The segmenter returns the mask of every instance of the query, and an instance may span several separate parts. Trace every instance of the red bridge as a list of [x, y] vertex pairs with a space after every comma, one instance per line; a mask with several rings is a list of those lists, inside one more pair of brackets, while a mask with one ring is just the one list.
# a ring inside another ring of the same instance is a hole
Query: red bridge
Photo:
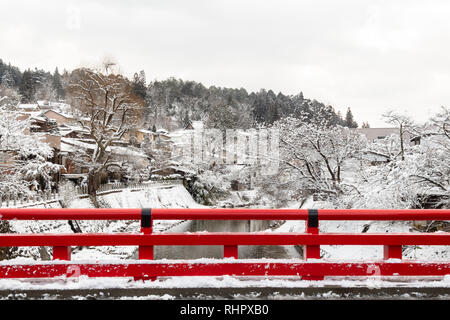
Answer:
[[[450, 274], [450, 261], [418, 261], [402, 260], [402, 246], [411, 245], [450, 245], [450, 233], [441, 232], [433, 233], [387, 233], [379, 234], [319, 233], [319, 222], [323, 220], [450, 220], [450, 210], [347, 210], [267, 209], [0, 209], [0, 220], [141, 220], [141, 233], [92, 234], [0, 234], [0, 247], [45, 246], [53, 246], [53, 259], [58, 261], [45, 261], [32, 264], [0, 264], [0, 278], [41, 278], [65, 276], [112, 277], [133, 277], [137, 279], [154, 279], [159, 276], [217, 276], [224, 275], [247, 276], [272, 276], [289, 275], [311, 280], [320, 280], [327, 276], [368, 276], [372, 275], [391, 276], [442, 276]], [[153, 220], [304, 220], [306, 224], [306, 233], [286, 233], [264, 232], [240, 233], [152, 233], [152, 224]], [[139, 260], [122, 261], [115, 263], [71, 263], [71, 246], [139, 246]], [[224, 257], [233, 259], [220, 259], [180, 261], [154, 261], [153, 248], [159, 245], [220, 245], [224, 247]], [[320, 259], [320, 245], [379, 245], [384, 247], [384, 256], [377, 261], [357, 262], [328, 262]], [[238, 245], [305, 245], [305, 260], [287, 260], [266, 259], [238, 260]]]

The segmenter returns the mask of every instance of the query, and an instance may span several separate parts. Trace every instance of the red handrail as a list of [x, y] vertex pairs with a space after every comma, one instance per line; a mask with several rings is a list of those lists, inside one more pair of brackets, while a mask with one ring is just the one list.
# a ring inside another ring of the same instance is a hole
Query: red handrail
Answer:
[[[208, 208], [186, 209], [152, 208], [152, 220], [308, 220], [308, 209], [238, 209]], [[91, 208], [79, 209], [13, 209], [9, 208], [5, 209], [0, 209], [0, 220], [120, 220], [141, 220], [141, 209], [131, 208], [117, 209], [95, 209]], [[318, 209], [319, 220], [400, 220], [408, 221], [419, 220], [450, 220], [450, 210], [442, 209], [406, 209], [396, 210], [374, 209]]]

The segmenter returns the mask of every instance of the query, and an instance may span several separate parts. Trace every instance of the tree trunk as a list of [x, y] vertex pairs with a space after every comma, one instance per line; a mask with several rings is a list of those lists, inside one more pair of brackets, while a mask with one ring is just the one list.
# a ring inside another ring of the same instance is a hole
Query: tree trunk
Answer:
[[93, 172], [89, 172], [88, 177], [88, 194], [95, 197], [96, 196], [96, 192], [99, 186], [99, 173]]
[[100, 176], [101, 172], [89, 172], [88, 177], [88, 195], [91, 201], [95, 208], [100, 208], [100, 206], [97, 200], [97, 193], [96, 193], [99, 187], [100, 183]]
[[400, 141], [401, 153], [401, 157], [402, 161], [406, 160], [404, 158], [404, 151], [403, 134], [403, 127], [401, 123], [400, 126]]

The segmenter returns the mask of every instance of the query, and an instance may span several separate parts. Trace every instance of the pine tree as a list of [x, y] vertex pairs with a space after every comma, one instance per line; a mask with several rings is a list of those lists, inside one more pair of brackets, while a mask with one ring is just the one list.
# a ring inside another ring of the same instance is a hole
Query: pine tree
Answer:
[[60, 99], [64, 99], [65, 97], [65, 91], [63, 87], [61, 79], [61, 75], [59, 73], [58, 68], [56, 68], [53, 75], [52, 84], [53, 87], [56, 92], [57, 98]]
[[191, 124], [191, 120], [190, 119], [188, 109], [187, 111], [186, 109], [185, 114], [182, 120], [182, 124], [183, 128], [185, 128], [189, 125]]
[[345, 121], [345, 125], [350, 128], [357, 128], [358, 126], [357, 122], [354, 120], [353, 115], [350, 108], [348, 108], [347, 111]]
[[6, 87], [10, 88], [14, 86], [15, 82], [11, 74], [8, 70], [6, 70], [0, 80], [0, 84]]
[[147, 94], [146, 89], [146, 78], [145, 73], [143, 70], [138, 73], [135, 73], [133, 79], [133, 90], [136, 95], [140, 97], [145, 101], [146, 99]]
[[33, 75], [31, 71], [29, 69], [23, 72], [22, 81], [19, 90], [22, 97], [22, 101], [26, 103], [32, 102], [31, 101], [34, 95], [35, 90], [34, 85]]

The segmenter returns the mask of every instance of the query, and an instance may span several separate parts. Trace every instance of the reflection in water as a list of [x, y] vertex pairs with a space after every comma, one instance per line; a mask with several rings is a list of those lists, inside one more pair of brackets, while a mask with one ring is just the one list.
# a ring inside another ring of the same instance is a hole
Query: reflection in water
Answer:
[[[223, 258], [223, 246], [155, 246], [155, 259], [188, 259], [211, 258]], [[270, 221], [210, 221], [202, 220], [200, 221], [191, 221], [187, 231], [192, 232], [206, 231], [211, 232], [250, 232], [261, 231], [269, 228]], [[276, 258], [278, 259], [295, 258], [301, 257], [294, 249], [290, 250], [283, 246], [239, 246], [238, 258]]]

